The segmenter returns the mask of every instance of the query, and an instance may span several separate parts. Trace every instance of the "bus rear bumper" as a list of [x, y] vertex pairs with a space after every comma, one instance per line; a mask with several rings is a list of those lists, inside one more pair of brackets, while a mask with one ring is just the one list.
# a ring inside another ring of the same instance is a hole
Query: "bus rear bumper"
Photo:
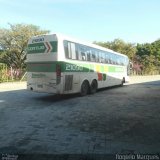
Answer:
[[27, 84], [27, 90], [33, 91], [36, 92], [51, 93], [57, 93], [57, 90], [55, 85], [53, 84], [41, 84], [29, 83], [31, 84]]

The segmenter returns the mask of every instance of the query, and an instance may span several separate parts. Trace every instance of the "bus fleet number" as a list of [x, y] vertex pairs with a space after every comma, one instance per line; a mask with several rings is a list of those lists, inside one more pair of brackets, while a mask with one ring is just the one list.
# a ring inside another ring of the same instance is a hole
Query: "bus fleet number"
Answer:
[[66, 64], [66, 71], [83, 71], [83, 67], [82, 66], [78, 66], [74, 64]]

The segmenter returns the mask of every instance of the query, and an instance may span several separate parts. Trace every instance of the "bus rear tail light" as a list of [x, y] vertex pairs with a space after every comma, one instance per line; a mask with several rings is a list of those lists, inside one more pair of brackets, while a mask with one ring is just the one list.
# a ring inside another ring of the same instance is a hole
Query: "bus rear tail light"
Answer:
[[56, 82], [58, 85], [61, 81], [61, 68], [60, 64], [56, 64]]

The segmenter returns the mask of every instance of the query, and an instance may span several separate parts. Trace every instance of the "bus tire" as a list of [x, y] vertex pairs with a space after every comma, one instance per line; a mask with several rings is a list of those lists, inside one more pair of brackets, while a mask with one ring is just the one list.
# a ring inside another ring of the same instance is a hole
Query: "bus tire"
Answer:
[[125, 79], [124, 76], [121, 82], [120, 86], [123, 86], [125, 82]]
[[97, 82], [96, 80], [93, 80], [90, 87], [90, 94], [92, 94], [96, 93], [98, 87]]
[[81, 88], [81, 90], [80, 95], [83, 96], [87, 95], [89, 91], [89, 84], [87, 80], [86, 80], [82, 83]]

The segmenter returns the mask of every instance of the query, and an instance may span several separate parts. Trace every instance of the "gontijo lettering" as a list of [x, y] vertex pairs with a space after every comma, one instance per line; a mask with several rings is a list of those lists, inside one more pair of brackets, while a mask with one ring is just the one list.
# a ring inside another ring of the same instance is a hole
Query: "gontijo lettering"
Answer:
[[28, 46], [28, 51], [33, 51], [40, 50], [44, 50], [45, 48], [45, 46], [43, 45], [39, 46], [35, 46], [31, 47], [33, 46], [29, 47]]

